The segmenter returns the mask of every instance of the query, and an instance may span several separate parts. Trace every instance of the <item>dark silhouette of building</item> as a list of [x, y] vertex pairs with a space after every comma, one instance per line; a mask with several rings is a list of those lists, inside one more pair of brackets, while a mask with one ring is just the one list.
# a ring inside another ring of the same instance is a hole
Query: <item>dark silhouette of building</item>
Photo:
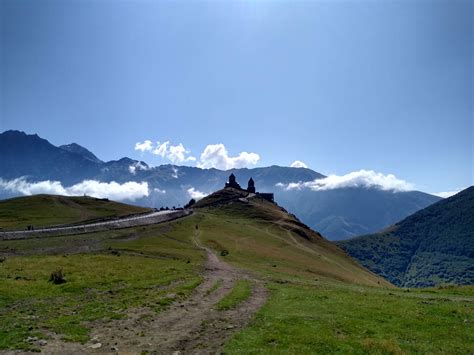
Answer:
[[251, 177], [248, 182], [247, 192], [248, 191], [250, 193], [255, 193], [256, 191], [254, 181], [252, 177]]
[[231, 175], [229, 177], [229, 181], [225, 184], [225, 188], [231, 187], [229, 188], [235, 188], [241, 190], [242, 190], [241, 186], [237, 183], [235, 175], [232, 172]]
[[[255, 193], [258, 196], [270, 202], [274, 203], [274, 194], [272, 193], [264, 193], [256, 192], [255, 184], [253, 178], [250, 178], [248, 182], [248, 186], [246, 190], [247, 192], [251, 193]], [[229, 181], [225, 183], [225, 188], [234, 188], [242, 191], [246, 191], [240, 187], [242, 186], [237, 183], [235, 175], [232, 173], [229, 177]]]
[[272, 193], [261, 193], [257, 192], [257, 195], [262, 198], [270, 202], [274, 203], [274, 194]]

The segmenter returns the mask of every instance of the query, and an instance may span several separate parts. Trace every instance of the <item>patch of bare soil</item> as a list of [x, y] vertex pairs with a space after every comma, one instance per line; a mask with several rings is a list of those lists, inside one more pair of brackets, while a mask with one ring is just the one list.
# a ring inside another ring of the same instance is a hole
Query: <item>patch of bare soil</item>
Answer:
[[[222, 347], [236, 331], [246, 326], [260, 307], [266, 302], [267, 292], [262, 280], [253, 278], [243, 271], [234, 268], [217, 257], [211, 250], [200, 245], [196, 235], [195, 240], [198, 246], [206, 250], [207, 254], [207, 260], [204, 273], [204, 281], [189, 298], [172, 304], [168, 309], [158, 314], [148, 309], [135, 309], [129, 310], [126, 319], [104, 323], [100, 322], [91, 325], [92, 329], [91, 336], [92, 341], [84, 345], [61, 341], [57, 335], [51, 334], [52, 338], [42, 350], [47, 353], [69, 354], [78, 353], [121, 353], [125, 354], [146, 352], [159, 354], [218, 353]], [[254, 285], [251, 296], [235, 308], [227, 311], [217, 311], [214, 306], [226, 295], [230, 292], [238, 279], [251, 279]], [[216, 282], [220, 282], [220, 287], [210, 293]]]

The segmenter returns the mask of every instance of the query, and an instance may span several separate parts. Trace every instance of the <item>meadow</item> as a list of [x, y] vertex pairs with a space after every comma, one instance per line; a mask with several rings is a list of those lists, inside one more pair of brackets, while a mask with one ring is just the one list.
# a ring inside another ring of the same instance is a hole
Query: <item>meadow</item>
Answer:
[[[200, 276], [204, 256], [195, 246], [186, 230], [191, 227], [186, 219], [171, 225], [144, 227], [122, 231], [114, 231], [87, 235], [86, 243], [100, 243], [100, 249], [90, 253], [75, 252], [74, 248], [82, 249], [74, 243], [84, 242], [84, 235], [67, 237], [70, 248], [66, 254], [57, 254], [55, 247], [61, 248], [66, 241], [62, 238], [34, 239], [33, 248], [29, 240], [2, 242], [0, 246], [5, 247], [4, 243], [9, 245], [9, 254], [4, 253], [0, 267], [0, 349], [39, 350], [28, 341], [29, 337], [48, 339], [50, 331], [60, 334], [63, 340], [84, 343], [89, 340], [90, 329], [95, 321], [106, 322], [126, 317], [129, 310], [144, 307], [158, 313], [176, 300], [186, 298], [202, 280]], [[58, 285], [49, 281], [50, 274], [57, 269], [64, 270], [66, 282]], [[25, 255], [11, 255], [11, 250], [21, 250]], [[131, 233], [136, 239], [124, 241]]]
[[[187, 299], [202, 282], [206, 253], [197, 246], [193, 238], [198, 230], [200, 243], [213, 250], [218, 257], [236, 268], [244, 270], [268, 289], [268, 299], [246, 328], [238, 330], [224, 346], [223, 351], [230, 354], [255, 353], [317, 353], [392, 354], [415, 353], [470, 354], [474, 348], [474, 287], [445, 287], [426, 289], [407, 289], [397, 288], [360, 267], [332, 244], [315, 236], [304, 238], [299, 225], [280, 211], [232, 207], [226, 208], [200, 208], [191, 216], [164, 224], [74, 236], [0, 242], [0, 349], [41, 350], [28, 339], [32, 337], [51, 340], [54, 332], [64, 341], [85, 343], [90, 340], [92, 329], [98, 324], [110, 324], [130, 316], [130, 311], [147, 308], [155, 317], [178, 301]], [[251, 295], [253, 284], [252, 280], [237, 280], [229, 292], [215, 303], [215, 309], [222, 314], [239, 306]], [[66, 282], [58, 285], [48, 281], [51, 273], [59, 269], [64, 270]], [[203, 295], [211, 297], [222, 287], [222, 281], [215, 281]]]
[[0, 201], [0, 229], [9, 230], [24, 230], [29, 226], [40, 227], [57, 225], [72, 224], [99, 219], [117, 217], [148, 212], [152, 209], [106, 200], [89, 197], [71, 197], [51, 195], [34, 195], [36, 196], [20, 197]]

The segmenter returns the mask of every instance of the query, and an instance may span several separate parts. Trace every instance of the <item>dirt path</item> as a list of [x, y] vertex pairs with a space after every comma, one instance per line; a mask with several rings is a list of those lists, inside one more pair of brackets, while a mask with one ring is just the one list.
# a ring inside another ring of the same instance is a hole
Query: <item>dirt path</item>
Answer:
[[[251, 320], [256, 311], [265, 303], [267, 296], [267, 291], [262, 281], [254, 278], [242, 271], [234, 268], [225, 262], [220, 260], [211, 250], [201, 245], [199, 241], [199, 235], [197, 232], [194, 239], [198, 247], [204, 249], [207, 254], [203, 283], [199, 286], [189, 298], [173, 304], [165, 311], [158, 314], [146, 309], [138, 309], [130, 310], [126, 319], [102, 324], [98, 323], [94, 325], [91, 334], [92, 341], [84, 345], [63, 342], [59, 340], [50, 341], [47, 346], [43, 348], [46, 353], [76, 353], [80, 352], [117, 353], [140, 353], [144, 351], [151, 353], [175, 354], [218, 353], [227, 340], [238, 330], [246, 326]], [[252, 294], [248, 299], [240, 304], [234, 309], [226, 311], [217, 311], [214, 306], [226, 295], [230, 292], [238, 279], [250, 279], [253, 283]], [[221, 286], [212, 291], [217, 282]]]

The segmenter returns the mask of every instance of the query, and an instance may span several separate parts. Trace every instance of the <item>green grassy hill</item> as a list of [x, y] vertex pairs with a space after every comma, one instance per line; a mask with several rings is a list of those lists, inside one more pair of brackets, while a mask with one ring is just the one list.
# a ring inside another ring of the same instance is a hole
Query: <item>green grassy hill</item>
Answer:
[[25, 229], [29, 225], [36, 227], [59, 225], [83, 222], [96, 219], [130, 215], [150, 211], [150, 209], [125, 204], [107, 200], [88, 197], [71, 197], [52, 195], [35, 195], [24, 197], [14, 198], [0, 201], [0, 228], [6, 230]]
[[345, 241], [339, 243], [349, 254], [358, 260], [366, 267], [397, 285], [409, 287], [428, 287], [444, 283], [474, 285], [474, 187], [471, 187], [454, 196], [434, 204], [414, 214], [386, 230], [376, 234], [364, 236]]
[[284, 274], [297, 278], [321, 278], [375, 286], [379, 285], [391, 287], [389, 283], [362, 267], [332, 243], [323, 238], [320, 234], [310, 229], [296, 218], [277, 205], [258, 197], [246, 199], [247, 193], [233, 189], [224, 189], [210, 195], [198, 202], [194, 207], [198, 217], [202, 240], [218, 252], [225, 250], [230, 253], [225, 259], [243, 268], [253, 270], [271, 276]]
[[[253, 281], [237, 279], [232, 289], [222, 291], [223, 281], [217, 282], [204, 289], [206, 274], [206, 254], [198, 244], [211, 248], [218, 258], [239, 269], [244, 269], [268, 290], [268, 297], [248, 326], [235, 332], [223, 345], [222, 351], [228, 354], [257, 353], [269, 354], [308, 353], [400, 354], [405, 353], [470, 353], [474, 347], [474, 287], [463, 287], [417, 290], [399, 290], [354, 262], [345, 253], [277, 206], [259, 198], [247, 199], [243, 193], [228, 189], [213, 194], [197, 203], [193, 215], [163, 224], [71, 236], [25, 240], [0, 241], [0, 349], [44, 350], [29, 337], [44, 339], [53, 344], [61, 341], [74, 345], [89, 342], [98, 329], [106, 329], [106, 333], [100, 333], [101, 351], [107, 352], [121, 339], [128, 339], [134, 347], [127, 349], [119, 347], [119, 351], [145, 353], [151, 349], [140, 347], [142, 339], [152, 339], [167, 329], [153, 333], [153, 319], [159, 319], [163, 312], [182, 309], [178, 304], [200, 290], [204, 302], [221, 291], [225, 296], [210, 308], [202, 308], [205, 316], [232, 314], [232, 310], [251, 296]], [[231, 332], [235, 331], [235, 319], [231, 318], [215, 328], [213, 321], [203, 320], [199, 331], [191, 336], [207, 332], [212, 337], [223, 329]], [[67, 282], [58, 286], [48, 281], [50, 273], [55, 269], [63, 269]], [[120, 336], [110, 340], [104, 335], [113, 330]], [[207, 344], [203, 343], [193, 350], [205, 352]]]

